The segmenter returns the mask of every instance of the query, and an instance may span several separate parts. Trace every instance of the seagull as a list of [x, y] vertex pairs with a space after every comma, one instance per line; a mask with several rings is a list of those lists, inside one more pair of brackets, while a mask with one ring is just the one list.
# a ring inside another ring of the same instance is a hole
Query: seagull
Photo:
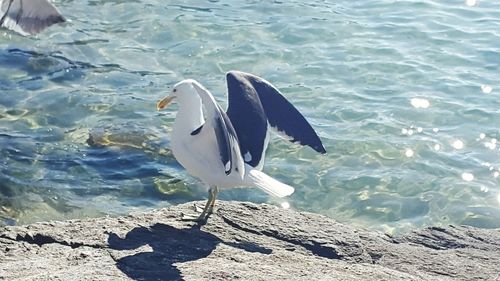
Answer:
[[53, 24], [65, 22], [66, 20], [59, 12], [56, 7], [51, 4], [48, 0], [0, 0], [0, 26], [10, 29], [19, 33], [22, 35], [35, 35]]
[[157, 110], [163, 109], [174, 100], [179, 104], [171, 135], [171, 151], [178, 162], [192, 175], [198, 178], [209, 187], [208, 200], [196, 221], [206, 221], [213, 211], [219, 188], [256, 187], [273, 196], [282, 197], [290, 195], [294, 192], [294, 188], [277, 180], [262, 172], [265, 154], [269, 141], [269, 133], [270, 129], [292, 142], [308, 146], [322, 154], [326, 153], [320, 138], [303, 116], [271, 83], [255, 75], [238, 71], [230, 71], [226, 75], [228, 94], [228, 108], [225, 113], [213, 96], [202, 84], [192, 79], [183, 80], [174, 85], [171, 93], [157, 103]]

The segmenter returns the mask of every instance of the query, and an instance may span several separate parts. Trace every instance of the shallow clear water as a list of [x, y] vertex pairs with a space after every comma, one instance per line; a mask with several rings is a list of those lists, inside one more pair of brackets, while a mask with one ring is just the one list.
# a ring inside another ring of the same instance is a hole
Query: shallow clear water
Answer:
[[[500, 227], [500, 96], [500, 2], [478, 0], [475, 6], [468, 6], [465, 1], [341, 1], [335, 4], [324, 1], [68, 1], [53, 1], [72, 23], [51, 28], [37, 37], [22, 37], [2, 29], [0, 38], [0, 219], [3, 224], [19, 224], [45, 220], [121, 214], [206, 198], [205, 188], [178, 165], [168, 149], [168, 134], [176, 108], [158, 113], [155, 109], [155, 101], [167, 94], [173, 84], [185, 78], [194, 78], [210, 89], [221, 103], [225, 103], [224, 72], [235, 69], [254, 73], [272, 82], [298, 107], [318, 131], [329, 153], [324, 156], [274, 138], [268, 151], [265, 172], [296, 187], [296, 192], [287, 200], [292, 208], [325, 214], [338, 220], [392, 232], [428, 225], [465, 224], [489, 228]], [[257, 190], [225, 190], [219, 195], [223, 199], [283, 203]]]

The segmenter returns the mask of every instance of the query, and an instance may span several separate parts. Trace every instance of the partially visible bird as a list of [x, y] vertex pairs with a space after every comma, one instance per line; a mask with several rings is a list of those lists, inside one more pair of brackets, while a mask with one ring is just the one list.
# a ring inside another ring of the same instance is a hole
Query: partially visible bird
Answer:
[[226, 74], [228, 93], [228, 109], [225, 113], [210, 92], [197, 81], [190, 79], [175, 84], [171, 93], [157, 103], [157, 109], [161, 110], [174, 100], [178, 102], [179, 108], [175, 119], [171, 136], [171, 151], [180, 164], [191, 174], [199, 179], [209, 187], [209, 199], [197, 221], [204, 221], [212, 213], [219, 188], [248, 187], [257, 187], [276, 197], [284, 197], [294, 193], [294, 188], [275, 179], [261, 172], [264, 162], [265, 153], [269, 140], [269, 128], [275, 129], [278, 133], [293, 142], [308, 146], [322, 154], [326, 152], [318, 135], [302, 115], [272, 84], [260, 77], [247, 73], [232, 70]]
[[47, 0], [0, 0], [0, 26], [10, 29], [24, 35], [32, 35], [40, 32], [53, 24], [65, 22], [66, 20], [52, 4]]

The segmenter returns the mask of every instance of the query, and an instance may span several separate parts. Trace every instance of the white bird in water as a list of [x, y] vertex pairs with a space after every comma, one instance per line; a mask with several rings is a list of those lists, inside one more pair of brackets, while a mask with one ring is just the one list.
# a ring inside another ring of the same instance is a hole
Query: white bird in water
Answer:
[[24, 35], [32, 35], [40, 32], [53, 24], [65, 22], [66, 20], [52, 4], [47, 0], [0, 0], [0, 26], [10, 29]]
[[295, 107], [269, 82], [252, 74], [236, 71], [232, 71], [226, 74], [228, 93], [228, 109], [225, 113], [215, 100], [213, 95], [197, 81], [190, 79], [181, 81], [175, 85], [170, 95], [157, 102], [157, 109], [161, 110], [174, 100], [178, 102], [179, 108], [174, 123], [171, 138], [171, 151], [180, 164], [191, 174], [199, 179], [209, 187], [209, 199], [197, 221], [205, 221], [212, 212], [219, 188], [248, 187], [257, 187], [276, 197], [284, 197], [294, 193], [294, 188], [275, 179], [261, 172], [263, 166], [265, 153], [269, 140], [269, 128], [273, 128], [293, 142], [309, 146], [321, 154], [326, 153], [321, 141], [312, 127]]

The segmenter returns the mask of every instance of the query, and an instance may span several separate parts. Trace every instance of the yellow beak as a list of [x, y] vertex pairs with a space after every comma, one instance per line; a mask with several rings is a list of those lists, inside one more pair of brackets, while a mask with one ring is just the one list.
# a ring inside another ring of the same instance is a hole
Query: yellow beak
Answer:
[[168, 106], [172, 101], [175, 97], [175, 96], [170, 95], [157, 102], [157, 110], [161, 110]]

